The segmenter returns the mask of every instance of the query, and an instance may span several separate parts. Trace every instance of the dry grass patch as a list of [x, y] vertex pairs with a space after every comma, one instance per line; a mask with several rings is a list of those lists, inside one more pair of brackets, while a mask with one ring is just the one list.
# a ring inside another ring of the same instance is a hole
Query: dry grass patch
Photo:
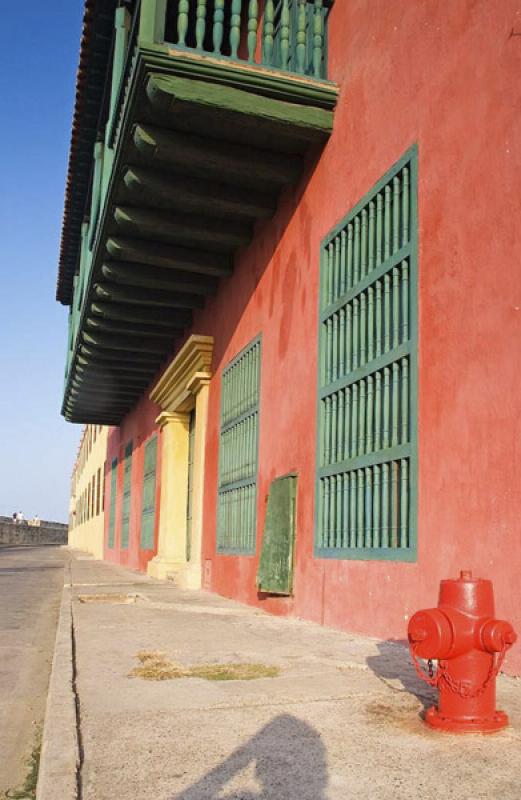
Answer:
[[165, 653], [156, 651], [141, 651], [136, 655], [141, 664], [131, 671], [130, 676], [159, 681], [188, 677], [192, 677], [215, 681], [248, 680], [277, 677], [281, 671], [277, 667], [252, 663], [237, 663], [196, 665], [192, 667], [182, 667], [169, 659]]
[[279, 668], [271, 666], [255, 663], [231, 663], [227, 664], [219, 664], [201, 665], [195, 666], [190, 669], [190, 676], [202, 678], [208, 680], [222, 681], [237, 680], [250, 680], [262, 678], [270, 678], [277, 677], [280, 672]]
[[82, 603], [102, 603], [125, 604], [133, 604], [137, 602], [137, 596], [133, 594], [99, 593], [98, 594], [82, 595], [78, 595], [78, 600]]

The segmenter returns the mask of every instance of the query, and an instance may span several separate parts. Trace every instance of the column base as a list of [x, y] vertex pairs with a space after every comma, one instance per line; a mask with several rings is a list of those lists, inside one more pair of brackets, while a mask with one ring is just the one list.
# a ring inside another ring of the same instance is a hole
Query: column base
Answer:
[[167, 578], [173, 582], [176, 587], [184, 589], [198, 590], [202, 587], [201, 572], [201, 564], [191, 562], [176, 565], [168, 570]]
[[158, 558], [157, 556], [148, 563], [147, 570], [147, 574], [151, 577], [162, 580], [169, 579], [178, 587], [184, 589], [201, 589], [201, 565], [197, 563], [186, 562], [182, 562], [171, 559]]
[[161, 580], [165, 580], [170, 572], [180, 567], [181, 563], [174, 560], [161, 558], [157, 556], [147, 563], [147, 574], [151, 577]]

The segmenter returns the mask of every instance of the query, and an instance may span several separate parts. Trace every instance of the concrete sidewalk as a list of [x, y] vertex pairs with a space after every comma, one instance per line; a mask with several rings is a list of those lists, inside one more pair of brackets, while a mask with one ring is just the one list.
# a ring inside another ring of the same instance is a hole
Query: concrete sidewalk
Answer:
[[[57, 645], [66, 647], [68, 613], [72, 624], [72, 663], [56, 655], [49, 699], [38, 800], [74, 800], [288, 800], [368, 800], [500, 798], [518, 800], [521, 796], [521, 682], [502, 676], [498, 684], [499, 705], [510, 713], [511, 727], [498, 735], [456, 737], [429, 731], [418, 718], [423, 706], [431, 703], [430, 690], [418, 680], [405, 651], [400, 645], [352, 636], [302, 621], [279, 619], [211, 594], [181, 591], [167, 584], [72, 553]], [[158, 681], [129, 676], [140, 652], [161, 652], [181, 666], [252, 662], [280, 669], [278, 676], [251, 680], [219, 681], [190, 677]], [[54, 707], [69, 703], [60, 723]], [[53, 749], [64, 756], [57, 767]]]

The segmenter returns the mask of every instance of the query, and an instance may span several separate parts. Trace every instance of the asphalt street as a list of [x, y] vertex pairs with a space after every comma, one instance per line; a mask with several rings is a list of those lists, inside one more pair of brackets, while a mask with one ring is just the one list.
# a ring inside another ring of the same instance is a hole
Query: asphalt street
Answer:
[[57, 546], [19, 547], [0, 547], [0, 794], [23, 783], [27, 770], [27, 763], [44, 720], [47, 690], [54, 646], [57, 620], [64, 579], [64, 564], [67, 557], [65, 550]]

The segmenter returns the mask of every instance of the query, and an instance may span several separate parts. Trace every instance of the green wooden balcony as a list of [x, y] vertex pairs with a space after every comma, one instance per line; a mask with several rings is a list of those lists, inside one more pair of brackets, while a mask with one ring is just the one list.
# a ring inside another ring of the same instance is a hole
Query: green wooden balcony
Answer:
[[327, 79], [327, 43], [331, 4], [322, 0], [248, 0], [145, 0], [117, 9], [111, 52], [112, 65], [101, 104], [86, 211], [63, 255], [61, 267], [62, 295], [70, 305], [68, 351], [63, 412], [70, 421], [116, 424], [133, 405], [174, 347], [175, 340], [191, 323], [193, 310], [203, 307], [207, 296], [216, 293], [220, 279], [232, 276], [235, 253], [253, 239], [255, 222], [273, 217], [281, 190], [300, 181], [310, 147], [318, 154], [331, 133], [338, 87]]

